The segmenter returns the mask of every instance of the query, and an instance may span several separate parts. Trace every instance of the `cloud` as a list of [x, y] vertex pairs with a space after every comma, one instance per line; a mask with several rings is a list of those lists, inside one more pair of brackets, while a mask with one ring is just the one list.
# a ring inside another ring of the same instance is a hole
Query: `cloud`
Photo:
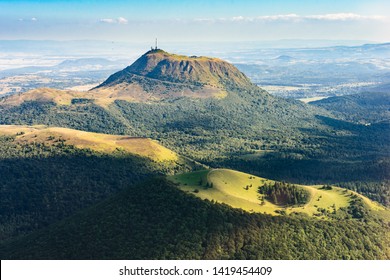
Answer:
[[35, 17], [33, 17], [30, 19], [19, 18], [18, 21], [23, 22], [35, 22], [39, 20]]
[[98, 20], [102, 23], [106, 23], [111, 24], [115, 23], [115, 20], [113, 19], [107, 18], [102, 19]]
[[117, 23], [122, 24], [127, 24], [128, 22], [128, 20], [126, 18], [120, 17], [117, 19]]
[[212, 23], [216, 21], [215, 19], [209, 18], [196, 18], [192, 21], [203, 23]]
[[123, 17], [120, 17], [116, 19], [108, 18], [104, 18], [99, 20], [99, 22], [103, 23], [112, 24], [127, 24], [128, 22], [128, 20], [127, 19]]
[[236, 22], [240, 21], [244, 21], [247, 19], [245, 17], [241, 16], [237, 16], [235, 17], [234, 17], [230, 20], [234, 21], [238, 21]]
[[255, 18], [255, 20], [260, 21], [300, 21], [304, 18], [303, 17], [296, 14], [284, 14], [286, 15], [281, 15], [259, 16]]
[[307, 16], [304, 18], [309, 19], [321, 20], [334, 21], [339, 21], [358, 20], [382, 20], [386, 18], [387, 17], [376, 15], [367, 16], [351, 13], [338, 13], [336, 14], [314, 15]]
[[377, 15], [362, 15], [351, 13], [333, 13], [335, 14], [312, 15], [306, 15], [306, 16], [294, 14], [268, 15], [254, 17], [234, 16], [236, 17], [215, 19], [209, 18], [198, 18], [193, 21], [200, 22], [210, 22], [208, 23], [217, 22], [279, 22], [300, 22], [313, 20], [322, 21], [363, 21], [361, 20], [370, 21], [379, 21], [387, 19], [385, 16]]

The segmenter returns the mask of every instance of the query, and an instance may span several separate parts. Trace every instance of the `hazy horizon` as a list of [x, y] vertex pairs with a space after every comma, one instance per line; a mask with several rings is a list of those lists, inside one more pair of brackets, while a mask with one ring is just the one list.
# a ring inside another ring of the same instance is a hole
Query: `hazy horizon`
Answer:
[[390, 41], [390, 31], [387, 27], [390, 22], [390, 3], [382, 0], [366, 1], [310, 1], [306, 0], [294, 1], [281, 0], [273, 1], [203, 1], [161, 1], [151, 0], [139, 2], [135, 1], [102, 1], [98, 0], [78, 1], [66, 1], [0, 0], [0, 23], [3, 28], [0, 31], [0, 40], [100, 40], [134, 42], [148, 42], [157, 37], [166, 42], [210, 42], [271, 41], [287, 39], [316, 40], [349, 40], [383, 42]]

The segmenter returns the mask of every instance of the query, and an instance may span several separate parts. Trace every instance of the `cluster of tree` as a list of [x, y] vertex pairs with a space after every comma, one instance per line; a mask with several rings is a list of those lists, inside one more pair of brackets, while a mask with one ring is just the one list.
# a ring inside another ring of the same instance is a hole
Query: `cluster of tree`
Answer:
[[[390, 180], [384, 180], [379, 182], [361, 181], [346, 182], [338, 183], [338, 186], [355, 191], [359, 193], [363, 194], [373, 200], [377, 201], [386, 206], [390, 206]], [[390, 171], [390, 167], [386, 170]]]
[[386, 237], [389, 231], [389, 226], [369, 217], [366, 222], [354, 219], [347, 219], [335, 221], [322, 221], [299, 214], [292, 216], [273, 216], [261, 214], [252, 214], [223, 205], [202, 200], [186, 194], [164, 179], [155, 179], [137, 185], [133, 185], [117, 195], [37, 233], [4, 243], [0, 247], [0, 259], [389, 259], [389, 241]]
[[266, 199], [275, 204], [284, 206], [301, 205], [307, 203], [310, 195], [307, 191], [300, 187], [283, 182], [274, 182], [273, 184], [271, 183], [268, 184], [266, 183], [258, 188], [258, 193], [265, 195]]
[[358, 219], [363, 219], [369, 216], [369, 212], [362, 199], [356, 195], [352, 195], [351, 199], [350, 200], [348, 208], [347, 206], [347, 211], [353, 218]]
[[71, 104], [84, 104], [93, 103], [94, 100], [93, 99], [81, 98], [74, 98], [71, 100]]

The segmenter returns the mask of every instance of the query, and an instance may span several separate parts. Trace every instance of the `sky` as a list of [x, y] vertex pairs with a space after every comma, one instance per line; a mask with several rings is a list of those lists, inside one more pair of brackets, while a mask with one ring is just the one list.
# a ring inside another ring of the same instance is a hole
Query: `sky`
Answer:
[[390, 42], [390, 1], [384, 0], [302, 0], [298, 1], [286, 0], [243, 0], [239, 1], [231, 0], [199, 0], [195, 1], [183, 0], [136, 0], [121, 1], [82, 0], [54, 1], [44, 0], [38, 1], [0, 0], [0, 40], [99, 40], [133, 42], [153, 42], [155, 37], [164, 42], [216, 42], [261, 41], [291, 39], [314, 40], [357, 40], [379, 42]]

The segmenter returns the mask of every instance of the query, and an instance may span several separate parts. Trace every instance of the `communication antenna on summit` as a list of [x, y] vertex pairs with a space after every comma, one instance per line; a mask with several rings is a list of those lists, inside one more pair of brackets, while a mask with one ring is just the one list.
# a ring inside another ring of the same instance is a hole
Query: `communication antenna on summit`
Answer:
[[157, 41], [157, 37], [155, 40], [155, 50], [159, 49], [158, 48]]

